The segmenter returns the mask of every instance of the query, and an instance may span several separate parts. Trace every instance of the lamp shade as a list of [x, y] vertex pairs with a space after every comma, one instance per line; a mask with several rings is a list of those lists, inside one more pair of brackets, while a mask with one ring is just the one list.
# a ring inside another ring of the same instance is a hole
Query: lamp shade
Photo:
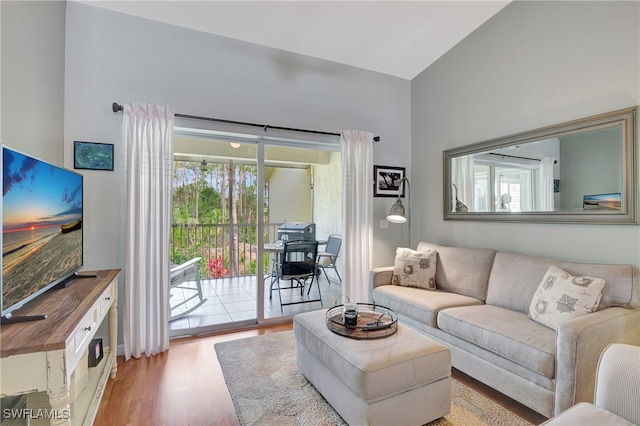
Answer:
[[405, 215], [405, 209], [399, 197], [391, 208], [389, 214], [386, 219], [391, 222], [396, 223], [404, 223], [408, 221]]

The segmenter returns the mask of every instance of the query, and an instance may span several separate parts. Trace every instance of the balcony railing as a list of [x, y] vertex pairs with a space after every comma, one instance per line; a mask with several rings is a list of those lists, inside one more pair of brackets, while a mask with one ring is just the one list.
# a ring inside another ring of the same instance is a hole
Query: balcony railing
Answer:
[[[171, 262], [175, 264], [179, 264], [195, 257], [201, 257], [201, 278], [208, 279], [215, 278], [244, 276], [257, 274], [257, 224], [184, 224], [173, 224], [172, 229], [170, 247]], [[277, 238], [278, 228], [282, 223], [267, 223], [265, 227], [264, 242], [274, 242]], [[264, 272], [267, 273], [268, 261], [266, 252], [263, 260]]]

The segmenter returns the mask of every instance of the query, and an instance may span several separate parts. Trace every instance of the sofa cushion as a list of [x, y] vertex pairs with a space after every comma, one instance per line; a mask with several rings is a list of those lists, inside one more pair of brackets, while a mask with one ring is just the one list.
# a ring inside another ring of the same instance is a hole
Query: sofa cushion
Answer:
[[487, 294], [487, 287], [495, 253], [492, 249], [448, 247], [420, 241], [417, 247], [418, 251], [437, 250], [436, 283], [437, 288], [443, 290], [467, 296], [484, 301]]
[[525, 313], [527, 313], [532, 299], [543, 277], [551, 264], [575, 276], [584, 275], [601, 278], [606, 282], [598, 308], [599, 310], [612, 306], [631, 308], [638, 306], [638, 300], [639, 278], [637, 269], [630, 265], [581, 264], [577, 263], [560, 262], [547, 258], [502, 252], [497, 252], [495, 257], [489, 281], [486, 299], [486, 303]]
[[409, 248], [397, 248], [394, 266], [394, 273], [392, 279], [392, 284], [397, 285], [422, 288], [429, 290], [436, 290], [435, 278], [436, 272], [436, 257], [437, 253], [435, 250], [419, 251], [415, 251]]
[[529, 318], [555, 330], [561, 322], [594, 312], [598, 306], [605, 283], [603, 279], [586, 276], [573, 276], [554, 266], [550, 266], [538, 287], [532, 299], [529, 309]]
[[492, 305], [459, 307], [442, 310], [438, 315], [437, 323], [439, 328], [457, 337], [484, 348], [548, 378], [554, 378], [555, 370], [556, 336], [554, 331], [549, 328], [530, 320], [527, 315]]
[[396, 312], [407, 316], [415, 320], [433, 327], [437, 327], [437, 313], [443, 309], [458, 306], [465, 306], [483, 304], [483, 302], [477, 299], [453, 293], [447, 292], [441, 290], [429, 291], [422, 289], [389, 285], [383, 285], [375, 288], [373, 292], [373, 299], [376, 303], [392, 309]]

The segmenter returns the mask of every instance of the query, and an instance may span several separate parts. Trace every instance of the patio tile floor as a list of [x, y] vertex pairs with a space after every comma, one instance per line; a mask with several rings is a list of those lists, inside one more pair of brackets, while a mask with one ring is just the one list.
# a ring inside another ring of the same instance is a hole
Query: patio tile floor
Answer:
[[[169, 330], [173, 334], [192, 329], [254, 319], [256, 318], [257, 292], [257, 276], [246, 276], [244, 277], [213, 279], [201, 281], [203, 296], [207, 299], [205, 303], [197, 309], [183, 317], [169, 322]], [[275, 289], [271, 300], [269, 298], [269, 278], [265, 286], [265, 318], [272, 318], [291, 315], [313, 310], [330, 307], [338, 303], [342, 290], [341, 286], [335, 282], [329, 283], [323, 275], [318, 278], [322, 296], [323, 306], [318, 302], [314, 302], [283, 306], [281, 311], [278, 295]], [[302, 297], [297, 289], [285, 289], [281, 290], [283, 303], [302, 300], [318, 299], [318, 284], [314, 282], [311, 292], [308, 296], [306, 287]], [[194, 291], [179, 289], [172, 289], [170, 302], [174, 305], [188, 298], [195, 293], [195, 281], [181, 284], [185, 287], [192, 287]], [[199, 303], [196, 297], [174, 311], [186, 310]]]

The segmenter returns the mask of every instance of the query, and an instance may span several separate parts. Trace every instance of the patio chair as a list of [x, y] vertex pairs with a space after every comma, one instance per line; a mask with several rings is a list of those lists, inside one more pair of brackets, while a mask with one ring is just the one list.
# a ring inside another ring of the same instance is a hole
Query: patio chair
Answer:
[[[196, 257], [188, 261], [178, 265], [173, 265], [170, 270], [170, 292], [174, 289], [180, 289], [189, 292], [196, 292], [175, 304], [171, 304], [171, 293], [169, 299], [170, 311], [169, 322], [178, 319], [187, 315], [195, 310], [208, 300], [204, 298], [200, 278], [199, 264], [201, 257]], [[200, 300], [195, 305], [185, 310], [177, 310], [185, 304], [197, 297]], [[195, 281], [196, 285], [195, 287], [182, 284], [190, 281]]]
[[342, 241], [341, 236], [333, 234], [329, 236], [324, 251], [318, 253], [318, 265], [319, 271], [322, 271], [330, 284], [332, 281], [328, 276], [326, 270], [329, 269], [333, 269], [338, 278], [339, 284], [343, 284], [336, 265]]
[[[282, 301], [281, 291], [285, 289], [299, 289], [301, 298], [304, 296], [304, 289], [308, 280], [310, 280], [309, 288], [306, 294], [309, 294], [314, 281], [316, 277], [318, 245], [317, 241], [298, 240], [285, 242], [283, 252], [279, 259], [279, 264], [275, 265], [275, 273], [272, 279], [270, 289], [270, 300], [274, 290], [278, 291], [279, 300], [282, 312], [284, 305], [314, 302], [320, 301], [322, 307], [322, 302], [319, 284], [317, 284], [320, 297], [317, 299], [299, 299], [295, 301], [284, 303]], [[282, 287], [279, 281], [289, 281], [289, 286]]]

